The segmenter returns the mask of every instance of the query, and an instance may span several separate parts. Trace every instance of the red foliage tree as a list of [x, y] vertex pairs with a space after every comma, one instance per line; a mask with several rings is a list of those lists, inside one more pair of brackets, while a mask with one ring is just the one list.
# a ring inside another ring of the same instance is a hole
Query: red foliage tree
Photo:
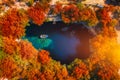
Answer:
[[3, 51], [6, 52], [6, 53], [11, 55], [12, 54], [16, 52], [14, 51], [16, 51], [18, 47], [17, 48], [18, 44], [15, 40], [15, 38], [14, 40], [12, 36], [9, 37], [3, 37]]
[[87, 22], [88, 24], [88, 26], [95, 26], [98, 22], [98, 21], [95, 11], [94, 11], [90, 8], [86, 7], [78, 8], [80, 7], [73, 4], [69, 4], [71, 5], [64, 6], [61, 12], [62, 18], [65, 23], [77, 22], [84, 21], [82, 22]]
[[42, 63], [43, 64], [45, 64], [49, 62], [50, 60], [49, 52], [45, 50], [41, 50], [38, 54], [38, 61]]
[[80, 13], [79, 11], [81, 18], [79, 18], [83, 21], [88, 20], [86, 19], [90, 19], [88, 18], [92, 16], [92, 10], [89, 8], [85, 8], [81, 10], [80, 9]]
[[68, 71], [67, 71], [66, 67], [62, 67], [64, 68], [61, 68], [58, 70], [56, 75], [57, 79], [61, 80], [66, 79], [67, 79], [68, 75]]
[[19, 43], [20, 49], [20, 51], [19, 52], [22, 58], [25, 59], [37, 58], [37, 55], [38, 51], [34, 48], [30, 42], [26, 41], [22, 41]]
[[84, 63], [80, 63], [79, 65], [74, 67], [72, 75], [77, 79], [80, 79], [88, 75], [89, 74], [89, 70], [88, 70], [86, 65]]
[[77, 6], [73, 4], [71, 4], [67, 6], [64, 6], [62, 10], [62, 15], [61, 13], [63, 21], [66, 23], [74, 22], [78, 20], [79, 18], [79, 8], [77, 8]]
[[36, 4], [28, 9], [28, 14], [30, 18], [31, 19], [32, 19], [35, 24], [39, 25], [43, 24], [44, 20], [45, 22], [47, 11], [49, 9], [45, 9], [38, 3], [36, 3]]
[[10, 9], [9, 11], [0, 18], [0, 25], [1, 33], [0, 34], [2, 34], [4, 36], [9, 37], [7, 36], [12, 36], [14, 38], [19, 38], [24, 35], [25, 35], [25, 28], [27, 21], [28, 23], [28, 18], [26, 13], [24, 11], [15, 9]]
[[[37, 80], [41, 78], [41, 72], [40, 74], [39, 70], [35, 69], [32, 69], [29, 71], [27, 77], [28, 75], [28, 80], [32, 80], [30, 79], [34, 80]], [[40, 79], [43, 80], [45, 79]]]
[[[17, 74], [15, 73], [17, 70], [17, 66], [13, 60], [11, 58], [7, 57], [8, 58], [5, 58], [1, 60], [0, 61], [0, 78], [6, 78], [11, 79], [12, 78], [13, 74]], [[1, 75], [1, 73], [2, 73], [2, 74]]]
[[114, 80], [119, 79], [120, 79], [118, 72], [117, 68], [116, 70], [117, 67], [109, 62], [106, 61], [102, 62], [97, 63], [99, 64], [98, 67], [99, 65], [98, 74], [97, 72], [99, 79], [104, 80], [109, 80], [116, 79]]
[[53, 13], [56, 14], [60, 14], [62, 10], [62, 4], [60, 3], [56, 3], [54, 10], [53, 8]]
[[102, 27], [103, 31], [102, 31], [104, 36], [115, 37], [117, 36], [114, 28], [114, 25], [111, 25], [113, 22], [112, 14], [113, 16], [112, 12], [113, 13], [115, 9], [116, 8], [110, 5], [107, 6], [106, 6], [102, 9], [98, 10], [98, 16], [100, 20], [101, 24], [102, 22]]
[[98, 11], [98, 17], [102, 20], [106, 20], [107, 21], [111, 20], [111, 14], [110, 13], [114, 12], [115, 8], [115, 7], [111, 5], [106, 5], [108, 6], [103, 6], [105, 7], [99, 10]]

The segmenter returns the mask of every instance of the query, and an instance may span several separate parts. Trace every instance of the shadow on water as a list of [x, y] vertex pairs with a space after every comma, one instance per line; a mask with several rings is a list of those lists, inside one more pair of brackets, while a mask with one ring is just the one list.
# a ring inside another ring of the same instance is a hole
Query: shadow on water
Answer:
[[105, 0], [105, 3], [110, 5], [119, 6], [120, 6], [120, 0]]
[[[64, 64], [64, 63], [68, 64], [76, 58], [79, 58], [84, 59], [88, 58], [90, 54], [89, 45], [89, 40], [92, 36], [85, 27], [82, 26], [84, 25], [78, 24], [65, 24], [62, 22], [57, 22], [56, 24], [52, 24], [52, 22], [48, 22], [50, 23], [45, 23], [41, 26], [38, 26], [34, 24], [30, 24], [32, 25], [26, 28], [26, 37], [38, 37], [38, 39], [41, 34], [46, 34], [48, 35], [48, 39], [52, 40], [52, 45], [51, 45], [47, 47], [43, 49], [45, 49], [49, 51], [50, 51], [50, 56], [54, 59], [59, 61]], [[35, 43], [38, 45], [40, 44]]]

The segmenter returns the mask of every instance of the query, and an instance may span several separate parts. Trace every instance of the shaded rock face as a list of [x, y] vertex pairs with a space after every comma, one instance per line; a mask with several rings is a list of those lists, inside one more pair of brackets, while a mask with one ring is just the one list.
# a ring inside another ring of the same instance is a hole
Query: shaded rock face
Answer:
[[108, 4], [115, 5], [116, 6], [120, 6], [120, 0], [106, 0], [105, 3]]
[[60, 62], [63, 63], [68, 64], [76, 58], [84, 59], [88, 58], [91, 53], [90, 54], [89, 43], [90, 38], [92, 38], [92, 36], [89, 32], [88, 29], [86, 29], [83, 25], [79, 24], [65, 24], [62, 22], [56, 22], [56, 24], [54, 24], [50, 22], [49, 23], [45, 23], [41, 26], [36, 26], [38, 25], [31, 24], [31, 26], [27, 27], [26, 30], [26, 36], [29, 37], [39, 37], [39, 35], [43, 34], [47, 34], [49, 39], [53, 40], [52, 41], [52, 48], [46, 48], [46, 50], [50, 51], [50, 56], [54, 59], [58, 61], [62, 61]]

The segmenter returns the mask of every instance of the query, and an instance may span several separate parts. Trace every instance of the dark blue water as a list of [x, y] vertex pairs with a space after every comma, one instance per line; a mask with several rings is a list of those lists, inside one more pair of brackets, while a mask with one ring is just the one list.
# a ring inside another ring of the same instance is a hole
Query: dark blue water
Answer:
[[120, 6], [120, 0], [105, 0], [105, 3], [110, 5], [119, 6]]
[[77, 53], [76, 49], [78, 44], [80, 45], [80, 43], [79, 38], [78, 40], [75, 36], [69, 35], [69, 37], [66, 35], [61, 34], [59, 33], [55, 33], [57, 34], [52, 34], [50, 38], [52, 39], [53, 43], [54, 46], [53, 51], [50, 52], [55, 53], [56, 56], [59, 56], [60, 60], [65, 60], [69, 57], [68, 56], [72, 55], [71, 56], [75, 54], [76, 53]]
[[[50, 56], [54, 59], [60, 61], [62, 62], [60, 63], [69, 63], [75, 59], [75, 58], [79, 58], [84, 59], [88, 57], [89, 57], [90, 53], [89, 48], [89, 40], [91, 37], [91, 36], [86, 28], [80, 24], [70, 24], [68, 25], [61, 22], [57, 22], [56, 24], [48, 23], [43, 24], [42, 26], [38, 26], [33, 24], [30, 25], [32, 26], [27, 27], [26, 32], [26, 38], [28, 38], [31, 43], [32, 41], [33, 46], [38, 49], [45, 49], [49, 51], [50, 51]], [[40, 35], [45, 34], [49, 36], [43, 41], [44, 40], [39, 37]]]

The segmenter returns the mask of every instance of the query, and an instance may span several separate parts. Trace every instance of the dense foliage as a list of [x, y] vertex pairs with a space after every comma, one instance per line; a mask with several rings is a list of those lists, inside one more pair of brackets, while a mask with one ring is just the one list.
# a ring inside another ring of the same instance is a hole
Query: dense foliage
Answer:
[[[26, 80], [78, 80], [119, 80], [120, 78], [120, 72], [119, 74], [120, 68], [120, 46], [117, 42], [117, 35], [114, 27], [117, 22], [118, 21], [111, 16], [114, 14], [112, 14], [115, 10], [114, 6], [108, 6], [110, 5], [105, 6], [102, 8], [95, 11], [93, 9], [82, 4], [69, 4], [65, 6], [59, 3], [58, 2], [54, 9], [52, 9], [54, 15], [60, 15], [63, 21], [66, 23], [83, 22], [87, 24], [87, 26], [96, 26], [98, 23], [102, 25], [98, 26], [103, 29], [92, 39], [90, 41], [91, 46], [90, 46], [92, 54], [91, 55], [88, 59], [84, 60], [79, 59], [75, 59], [71, 64], [67, 65], [65, 64], [63, 65], [58, 61], [53, 60], [50, 56], [49, 52], [45, 50], [39, 49], [34, 48], [32, 44], [28, 41], [27, 40], [23, 40], [21, 37], [25, 35], [25, 28], [28, 23], [32, 21], [33, 22], [38, 25], [41, 25], [45, 21], [47, 17], [46, 17], [49, 11], [49, 1], [51, 0], [40, 0], [35, 4], [30, 6], [27, 10], [12, 8], [5, 12], [2, 16], [0, 14], [0, 80], [8, 79], [11, 80], [21, 80], [19, 79]], [[29, 1], [27, 2], [31, 1], [33, 0], [27, 0]], [[42, 4], [47, 4], [45, 5]]]
[[86, 22], [88, 26], [95, 26], [98, 22], [98, 21], [95, 11], [88, 7], [87, 7], [84, 5], [80, 3], [76, 4], [78, 5], [73, 4], [65, 5], [67, 6], [62, 6], [62, 4], [58, 3], [57, 3], [56, 7], [55, 5], [54, 13], [59, 14], [61, 14], [61, 17], [64, 22], [67, 23], [82, 22]]
[[20, 38], [20, 37], [25, 35], [25, 26], [27, 25], [28, 21], [28, 15], [26, 13], [26, 11], [25, 11], [21, 9], [22, 10], [18, 10], [14, 8], [9, 10], [5, 13], [4, 14], [1, 18], [0, 16], [0, 30], [1, 28], [0, 34], [2, 34], [2, 35], [7, 37], [12, 36], [14, 38]]
[[40, 3], [36, 3], [36, 4], [28, 9], [28, 14], [30, 19], [32, 19], [32, 20], [35, 24], [40, 25], [44, 23], [42, 22], [44, 22], [46, 18], [46, 14], [48, 13], [48, 7], [46, 8], [47, 7], [44, 8]]

